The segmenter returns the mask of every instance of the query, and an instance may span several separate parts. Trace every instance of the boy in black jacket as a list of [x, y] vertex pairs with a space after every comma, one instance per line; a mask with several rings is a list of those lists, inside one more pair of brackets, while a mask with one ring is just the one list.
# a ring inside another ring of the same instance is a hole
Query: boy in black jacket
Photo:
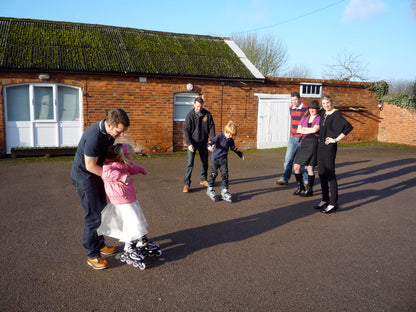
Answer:
[[208, 150], [212, 152], [211, 163], [211, 170], [210, 175], [208, 179], [208, 183], [207, 194], [212, 200], [216, 201], [216, 196], [215, 192], [213, 188], [215, 180], [218, 174], [218, 169], [221, 172], [222, 184], [221, 196], [222, 200], [232, 203], [232, 197], [228, 190], [229, 183], [228, 162], [228, 153], [230, 149], [237, 154], [240, 158], [244, 160], [245, 158], [242, 152], [235, 147], [235, 143], [232, 137], [237, 135], [237, 126], [233, 121], [229, 121], [224, 128], [224, 132], [213, 138], [212, 137], [213, 144], [208, 144]]

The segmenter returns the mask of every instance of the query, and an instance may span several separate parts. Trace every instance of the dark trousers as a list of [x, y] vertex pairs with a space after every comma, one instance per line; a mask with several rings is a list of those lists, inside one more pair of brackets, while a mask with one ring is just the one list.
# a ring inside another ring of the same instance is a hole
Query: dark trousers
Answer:
[[322, 192], [322, 201], [328, 202], [332, 205], [337, 205], [338, 199], [338, 185], [336, 176], [335, 171], [335, 162], [337, 150], [337, 144], [330, 144], [326, 145], [324, 142], [320, 142], [318, 146], [317, 160], [318, 168], [318, 174], [319, 174]]
[[101, 223], [101, 213], [107, 203], [106, 196], [102, 179], [97, 176], [88, 180], [80, 181], [73, 180], [73, 184], [81, 200], [81, 205], [84, 210], [84, 220], [83, 241], [83, 245], [86, 250], [87, 257], [94, 259], [100, 257], [100, 249], [105, 245], [103, 236], [97, 234], [97, 230]]
[[[322, 201], [328, 202], [332, 205], [337, 205], [338, 199], [338, 186], [336, 177], [335, 172], [331, 171], [328, 171], [324, 174], [319, 174], [321, 186], [322, 194]], [[330, 192], [331, 196], [328, 196]]]
[[226, 189], [228, 189], [229, 183], [228, 160], [219, 160], [213, 159], [215, 160], [211, 160], [211, 169], [210, 174], [208, 180], [208, 186], [213, 187], [218, 174], [218, 170], [220, 170], [221, 174], [222, 182], [222, 187]]
[[194, 165], [194, 161], [196, 153], [198, 150], [200, 156], [201, 164], [200, 181], [206, 181], [207, 179], [208, 163], [208, 156], [207, 143], [199, 143], [194, 145], [195, 150], [192, 152], [188, 150], [187, 151], [187, 156], [185, 168], [184, 183], [184, 185], [186, 185], [190, 186], [191, 182], [191, 178], [192, 172]]

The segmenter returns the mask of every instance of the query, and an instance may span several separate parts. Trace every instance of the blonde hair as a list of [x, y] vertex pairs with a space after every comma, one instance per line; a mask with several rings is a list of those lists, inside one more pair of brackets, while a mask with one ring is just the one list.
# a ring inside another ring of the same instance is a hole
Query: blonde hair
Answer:
[[323, 94], [322, 96], [322, 100], [328, 100], [331, 104], [333, 102], [332, 97], [328, 94]]
[[129, 144], [125, 143], [119, 143], [108, 147], [106, 155], [106, 158], [111, 161], [118, 162], [123, 162], [127, 164], [131, 163], [130, 162], [126, 156], [129, 153], [134, 152], [134, 151], [133, 147]]
[[229, 133], [233, 136], [237, 135], [237, 127], [235, 123], [236, 122], [230, 121], [225, 125], [224, 130], [225, 133]]

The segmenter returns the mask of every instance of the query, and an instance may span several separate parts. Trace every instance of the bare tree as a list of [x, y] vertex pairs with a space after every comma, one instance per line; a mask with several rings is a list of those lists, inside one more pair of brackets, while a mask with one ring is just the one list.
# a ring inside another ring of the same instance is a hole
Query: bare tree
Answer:
[[389, 94], [406, 94], [410, 95], [414, 94], [414, 88], [416, 81], [413, 81], [405, 79], [395, 79], [397, 80], [392, 80], [388, 81], [389, 89]]
[[312, 76], [310, 68], [305, 65], [293, 65], [284, 75], [284, 77], [295, 78], [312, 78]]
[[278, 39], [270, 35], [258, 38], [256, 33], [248, 34], [239, 34], [232, 34], [231, 37], [241, 49], [247, 57], [257, 68], [264, 76], [276, 76], [282, 71], [287, 61], [287, 47]]
[[322, 72], [322, 77], [326, 79], [342, 80], [351, 81], [366, 81], [367, 70], [367, 66], [360, 61], [358, 56], [346, 50], [338, 54], [335, 61], [334, 65], [326, 65], [326, 71]]

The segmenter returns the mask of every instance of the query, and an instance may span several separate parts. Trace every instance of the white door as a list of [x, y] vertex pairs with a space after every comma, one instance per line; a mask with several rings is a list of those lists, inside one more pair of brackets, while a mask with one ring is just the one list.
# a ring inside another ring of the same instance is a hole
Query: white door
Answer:
[[289, 139], [290, 123], [290, 114], [289, 110], [290, 104], [290, 95], [276, 94], [254, 94], [259, 97], [258, 108], [257, 142], [257, 149], [277, 148], [286, 146]]
[[7, 153], [10, 153], [12, 148], [17, 147], [72, 147], [77, 145], [82, 133], [82, 124], [80, 116], [80, 105], [81, 101], [80, 88], [60, 85], [48, 84], [24, 84], [5, 87], [5, 111], [6, 141]]
[[33, 101], [32, 99], [34, 116], [33, 125], [33, 131], [34, 147], [58, 147], [58, 138], [56, 110], [54, 98], [53, 86], [49, 85], [41, 85], [39, 86], [33, 86]]

